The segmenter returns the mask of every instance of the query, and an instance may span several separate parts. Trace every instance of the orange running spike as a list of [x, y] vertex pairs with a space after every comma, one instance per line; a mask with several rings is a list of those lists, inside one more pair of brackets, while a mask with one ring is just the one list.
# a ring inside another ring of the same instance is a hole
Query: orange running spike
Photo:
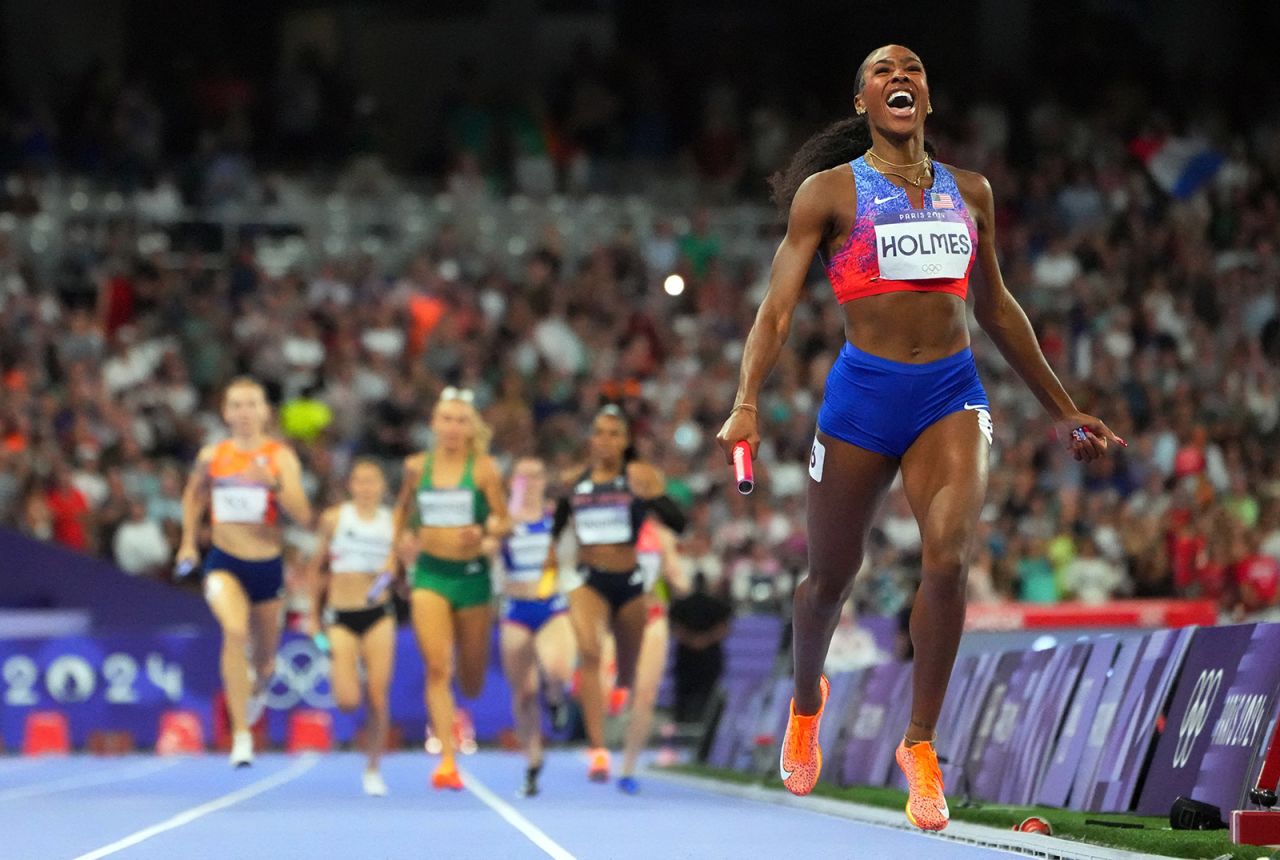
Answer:
[[441, 765], [432, 776], [431, 783], [435, 789], [448, 789], [456, 791], [460, 791], [464, 789], [464, 785], [457, 769], [453, 767], [446, 769], [445, 765]]
[[934, 745], [929, 741], [907, 746], [904, 739], [898, 746], [895, 757], [907, 779], [909, 787], [909, 796], [906, 808], [907, 819], [915, 826], [923, 830], [941, 831], [949, 824], [949, 810], [944, 794], [943, 781]]
[[806, 795], [812, 792], [818, 781], [822, 767], [822, 755], [818, 740], [820, 724], [831, 686], [824, 675], [820, 680], [821, 703], [817, 712], [812, 715], [796, 715], [794, 697], [790, 705], [790, 715], [783, 741], [780, 757], [780, 774], [787, 789], [797, 795]]
[[611, 759], [609, 751], [603, 748], [597, 748], [590, 751], [591, 759], [588, 772], [588, 780], [595, 782], [607, 782], [610, 777]]

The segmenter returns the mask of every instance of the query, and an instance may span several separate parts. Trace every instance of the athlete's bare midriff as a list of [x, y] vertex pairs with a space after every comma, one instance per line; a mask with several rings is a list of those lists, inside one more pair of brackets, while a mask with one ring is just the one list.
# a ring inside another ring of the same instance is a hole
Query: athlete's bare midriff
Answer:
[[504, 583], [504, 593], [507, 597], [518, 600], [534, 600], [539, 598], [539, 581], [516, 581], [509, 579]]
[[478, 525], [455, 527], [439, 527], [421, 526], [416, 531], [420, 551], [437, 558], [452, 561], [471, 561], [482, 554], [481, 542], [482, 534]]
[[902, 291], [855, 299], [843, 305], [846, 339], [860, 350], [889, 360], [907, 363], [927, 363], [948, 357], [969, 346], [970, 341], [965, 301], [953, 294]]
[[604, 572], [623, 574], [629, 574], [635, 570], [637, 562], [636, 550], [632, 544], [607, 544], [601, 545], [579, 547], [578, 558], [580, 563]]
[[211, 536], [213, 545], [224, 552], [246, 561], [259, 561], [273, 559], [282, 555], [283, 541], [281, 527], [275, 524], [213, 523]]
[[368, 607], [368, 593], [376, 581], [378, 573], [351, 573], [329, 574], [327, 605], [336, 610], [362, 609]]

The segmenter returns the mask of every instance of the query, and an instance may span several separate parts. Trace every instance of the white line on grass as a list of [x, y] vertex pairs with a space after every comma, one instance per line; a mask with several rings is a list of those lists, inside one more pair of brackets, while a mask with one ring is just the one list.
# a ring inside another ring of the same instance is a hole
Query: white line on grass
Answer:
[[748, 785], [724, 782], [710, 778], [652, 768], [646, 771], [649, 775], [668, 782], [723, 795], [769, 804], [798, 808], [816, 814], [834, 815], [869, 825], [910, 832], [922, 839], [958, 842], [1044, 860], [1163, 860], [1155, 855], [1088, 844], [1040, 834], [1004, 831], [998, 828], [953, 820], [943, 832], [924, 832], [910, 826], [902, 813], [833, 798], [813, 795], [798, 797], [782, 791], [754, 784]]
[[[492, 792], [476, 777], [464, 770], [460, 770], [467, 788], [479, 799], [496, 812], [505, 820], [551, 857], [555, 860], [576, 860], [575, 856], [557, 843], [505, 801]], [[88, 860], [88, 858], [79, 858], [76, 860]]]
[[73, 860], [98, 860], [133, 846], [162, 833], [181, 827], [209, 814], [225, 809], [294, 780], [313, 768], [319, 760], [315, 755], [307, 755], [285, 770], [201, 805], [191, 808], [155, 825], [145, 828], [103, 847], [77, 857]]
[[134, 779], [172, 767], [179, 762], [175, 759], [136, 761], [132, 766], [119, 769], [115, 768], [83, 774], [73, 774], [59, 778], [0, 791], [0, 802], [30, 798], [99, 785]]

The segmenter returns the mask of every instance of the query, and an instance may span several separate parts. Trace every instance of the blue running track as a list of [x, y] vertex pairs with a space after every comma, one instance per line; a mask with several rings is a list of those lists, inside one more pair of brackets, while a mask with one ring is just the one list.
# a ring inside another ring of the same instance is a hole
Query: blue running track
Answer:
[[361, 791], [362, 757], [349, 753], [308, 756], [265, 755], [251, 768], [233, 772], [222, 756], [165, 759], [143, 756], [122, 758], [0, 759], [0, 857], [16, 860], [94, 860], [104, 857], [200, 860], [348, 858], [352, 860], [489, 860], [572, 860], [698, 860], [806, 857], [823, 858], [927, 858], [931, 860], [982, 860], [1016, 855], [962, 845], [804, 810], [729, 797], [642, 776], [640, 794], [627, 797], [613, 785], [590, 784], [585, 778], [585, 760], [570, 751], [549, 756], [538, 798], [517, 799], [514, 793], [523, 776], [523, 760], [515, 754], [485, 751], [461, 760], [469, 791], [437, 793], [426, 786], [433, 761], [422, 754], [396, 753], [384, 760], [383, 773], [390, 790], [388, 798], [366, 798]]

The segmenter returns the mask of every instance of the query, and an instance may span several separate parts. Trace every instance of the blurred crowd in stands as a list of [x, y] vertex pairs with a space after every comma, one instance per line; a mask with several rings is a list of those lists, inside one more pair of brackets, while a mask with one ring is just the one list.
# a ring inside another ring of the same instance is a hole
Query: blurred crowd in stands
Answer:
[[[621, 402], [636, 421], [640, 451], [660, 465], [692, 522], [680, 545], [685, 564], [739, 604], [781, 607], [805, 567], [805, 466], [824, 379], [842, 338], [841, 314], [818, 267], [795, 317], [790, 341], [759, 405], [764, 440], [757, 493], [739, 497], [712, 440], [732, 401], [744, 338], [765, 288], [781, 226], [762, 182], [816, 125], [771, 99], [712, 84], [702, 95], [696, 124], [676, 128], [639, 69], [622, 79], [586, 54], [567, 67], [552, 100], [495, 101], [462, 69], [455, 94], [440, 109], [439, 147], [408, 173], [378, 155], [377, 110], [315, 63], [290, 68], [269, 93], [212, 73], [184, 115], [191, 146], [175, 156], [169, 119], [142, 82], [87, 78], [64, 105], [15, 100], [0, 106], [0, 524], [115, 561], [134, 574], [166, 576], [178, 534], [182, 485], [197, 447], [220, 436], [220, 386], [240, 372], [263, 379], [278, 407], [279, 430], [299, 448], [314, 501], [337, 501], [355, 455], [383, 459], [395, 482], [399, 459], [429, 442], [428, 411], [444, 385], [469, 386], [495, 430], [494, 451], [505, 461], [532, 452], [564, 466], [582, 457], [589, 418], [603, 401]], [[996, 418], [989, 491], [969, 581], [971, 600], [1101, 601], [1124, 596], [1211, 597], [1229, 617], [1266, 611], [1280, 603], [1280, 133], [1268, 117], [1241, 129], [1210, 113], [1183, 129], [1132, 93], [1115, 92], [1082, 114], [1049, 99], [1018, 105], [938, 99], [930, 131], [944, 161], [985, 173], [996, 192], [998, 248], [1005, 279], [1033, 321], [1044, 352], [1083, 409], [1103, 417], [1130, 447], [1085, 468], [1064, 455], [1042, 411], [975, 326], [974, 347]], [[919, 563], [919, 534], [901, 492], [892, 491], [854, 594], [860, 608], [892, 616], [909, 602]], [[1177, 198], [1158, 186], [1135, 153], [1175, 133], [1209, 141], [1226, 158], [1198, 192]], [[672, 297], [661, 286], [675, 272], [685, 291]]]

